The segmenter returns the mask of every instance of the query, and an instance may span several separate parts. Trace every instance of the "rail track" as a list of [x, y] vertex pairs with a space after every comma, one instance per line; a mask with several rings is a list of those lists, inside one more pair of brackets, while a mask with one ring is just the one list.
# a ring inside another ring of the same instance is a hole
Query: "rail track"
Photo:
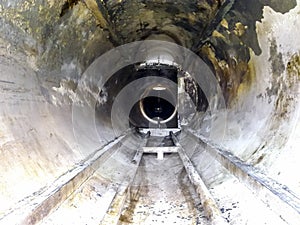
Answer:
[[[243, 224], [243, 220], [236, 217], [243, 217], [232, 194], [232, 208], [225, 207], [226, 202], [222, 202], [220, 195], [222, 195], [212, 188], [208, 188], [184, 147], [180, 143], [178, 135], [171, 131], [168, 137], [137, 136], [131, 133], [118, 137], [96, 151], [89, 157], [64, 174], [50, 185], [19, 202], [15, 207], [8, 210], [6, 214], [1, 216], [0, 224], [89, 224], [111, 225], [116, 224], [222, 224]], [[286, 187], [267, 177], [262, 173], [251, 166], [246, 164], [231, 153], [215, 145], [205, 138], [197, 136], [190, 131], [182, 131], [196, 140], [199, 144], [198, 148], [205, 148], [213, 158], [221, 164], [237, 182], [241, 191], [245, 189], [244, 194], [266, 206], [264, 210], [270, 211], [270, 218], [275, 217], [276, 224], [297, 224], [300, 220], [300, 198]], [[231, 217], [228, 211], [232, 211]], [[248, 195], [246, 189], [250, 190]]]

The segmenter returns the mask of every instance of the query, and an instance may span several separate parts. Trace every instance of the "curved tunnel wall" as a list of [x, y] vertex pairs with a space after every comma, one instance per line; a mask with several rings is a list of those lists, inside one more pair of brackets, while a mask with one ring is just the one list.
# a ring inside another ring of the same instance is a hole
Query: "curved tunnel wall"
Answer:
[[[75, 122], [72, 113], [72, 104], [81, 98], [76, 91], [78, 79], [95, 58], [113, 47], [114, 42], [106, 29], [98, 28], [99, 22], [93, 16], [91, 8], [77, 2], [61, 16], [63, 3], [56, 4], [49, 0], [49, 8], [34, 13], [45, 15], [35, 24], [31, 21], [25, 1], [19, 1], [15, 5], [11, 3], [2, 4], [0, 9], [5, 17], [1, 19], [3, 35], [0, 42], [1, 92], [1, 118], [0, 129], [1, 162], [0, 169], [2, 178], [0, 200], [2, 213], [16, 202], [46, 186], [96, 149], [115, 137], [113, 132], [99, 139], [90, 139], [90, 129], [95, 129], [88, 125], [79, 131], [80, 136], [74, 136], [73, 128]], [[300, 64], [299, 18], [300, 4], [298, 0], [297, 5], [281, 13], [268, 6], [263, 7], [263, 18], [255, 23], [257, 39], [262, 54], [256, 54], [257, 49], [250, 50], [250, 60], [247, 69], [248, 75], [243, 77], [236, 89], [235, 80], [231, 86], [237, 93], [227, 98], [227, 115], [225, 135], [219, 135], [220, 139], [214, 138], [215, 142], [230, 149], [233, 153], [249, 163], [255, 165], [277, 180], [292, 188], [296, 193], [300, 194], [299, 176], [294, 177], [294, 172], [299, 170], [298, 155], [300, 126], [299, 121], [299, 86]], [[202, 162], [210, 156], [205, 153], [197, 152], [195, 147], [191, 152], [193, 161], [204, 175], [206, 182], [211, 185], [216, 185], [224, 180], [226, 174], [218, 164], [211, 164], [213, 159]], [[212, 115], [204, 114], [200, 127], [194, 132], [205, 133], [209, 125], [205, 122], [222, 116], [224, 111]], [[228, 64], [219, 61], [219, 67], [213, 67], [217, 77], [221, 74], [218, 70], [224, 66], [223, 71], [239, 71], [239, 67], [228, 68]], [[204, 59], [212, 66], [215, 62], [210, 49], [203, 47], [202, 54], [209, 52]], [[185, 33], [187, 38], [182, 41], [186, 47], [191, 47], [191, 34], [185, 30], [179, 33]], [[83, 115], [78, 119], [83, 123], [90, 124], [90, 115]], [[44, 27], [42, 21], [52, 19], [56, 18], [53, 26]], [[178, 30], [174, 26], [164, 26], [164, 33], [173, 33], [173, 29]], [[227, 48], [227, 53], [233, 60], [237, 53]], [[12, 19], [18, 14], [23, 16], [23, 21]], [[46, 40], [48, 30], [52, 30], [52, 37]], [[90, 94], [98, 94], [100, 90], [88, 90]], [[212, 34], [215, 38], [223, 34], [219, 31]], [[191, 140], [186, 137], [186, 146], [190, 147]], [[214, 131], [219, 129], [216, 121]], [[128, 41], [134, 37], [128, 34]], [[89, 26], [82, 26], [85, 22]], [[219, 77], [221, 83], [224, 78]]]

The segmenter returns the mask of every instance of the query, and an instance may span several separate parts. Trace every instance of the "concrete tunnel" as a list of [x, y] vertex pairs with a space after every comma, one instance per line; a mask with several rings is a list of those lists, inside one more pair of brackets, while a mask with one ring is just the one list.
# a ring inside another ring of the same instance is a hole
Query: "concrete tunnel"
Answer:
[[[300, 202], [299, 148], [300, 144], [299, 95], [300, 61], [300, 0], [273, 1], [257, 0], [171, 0], [70, 0], [64, 1], [46, 0], [1, 0], [0, 5], [0, 149], [1, 153], [0, 224], [227, 224], [299, 224]], [[142, 152], [139, 164], [134, 164], [132, 160], [144, 145], [150, 151], [158, 151], [161, 147], [181, 149], [189, 159], [196, 174], [199, 174], [217, 207], [216, 211], [222, 221], [212, 220], [199, 188], [191, 183], [190, 175], [177, 153], [168, 152], [160, 154]]]

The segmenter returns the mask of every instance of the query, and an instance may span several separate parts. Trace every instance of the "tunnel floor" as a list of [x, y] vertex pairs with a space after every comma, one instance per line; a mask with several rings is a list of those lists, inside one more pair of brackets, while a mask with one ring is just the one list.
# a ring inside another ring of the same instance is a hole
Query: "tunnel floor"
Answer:
[[[169, 154], [165, 156], [164, 160], [157, 160], [156, 154], [144, 154], [138, 169], [135, 179], [118, 224], [201, 224], [209, 224], [204, 214], [199, 198], [188, 179], [178, 154]], [[99, 224], [106, 211], [106, 207], [109, 205], [114, 193], [113, 189], [118, 186], [101, 175], [108, 174], [107, 165], [117, 165], [114, 159], [123, 157], [121, 151], [119, 151], [105, 162], [92, 178], [91, 178], [68, 200], [40, 224], [65, 224], [66, 221], [69, 224]], [[109, 166], [117, 173], [116, 177], [124, 176], [122, 167], [114, 166]]]
[[[164, 155], [163, 161], [158, 159], [156, 154], [143, 154], [128, 195], [119, 215], [114, 215], [117, 219], [117, 224], [144, 224], [148, 225], [157, 224], [177, 224], [181, 225], [194, 224], [211, 224], [207, 217], [202, 205], [201, 201], [189, 179], [178, 153], [169, 153]], [[99, 224], [106, 214], [111, 205], [119, 185], [118, 180], [132, 172], [131, 169], [126, 168], [126, 159], [125, 158], [128, 154], [128, 146], [126, 143], [114, 149], [114, 150], [101, 165], [99, 169], [60, 206], [52, 213], [43, 219], [39, 224], [43, 224], [47, 225], [54, 224], [58, 225], [63, 224]], [[236, 179], [232, 176], [221, 184], [214, 188], [209, 189], [219, 206], [223, 217], [230, 224], [285, 224], [273, 212], [254, 196], [252, 192]], [[164, 138], [155, 138], [151, 137], [146, 145], [158, 145]], [[163, 145], [170, 145], [169, 141]], [[124, 161], [120, 161], [123, 157]]]

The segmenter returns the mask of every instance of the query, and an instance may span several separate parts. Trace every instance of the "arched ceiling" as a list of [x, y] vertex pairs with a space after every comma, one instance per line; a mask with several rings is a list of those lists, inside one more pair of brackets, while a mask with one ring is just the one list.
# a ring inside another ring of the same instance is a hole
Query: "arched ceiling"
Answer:
[[22, 49], [29, 57], [33, 65], [41, 71], [58, 71], [50, 73], [50, 80], [60, 71], [73, 66], [73, 72], [68, 70], [69, 75], [76, 79], [95, 58], [114, 46], [148, 38], [155, 38], [155, 35], [164, 34], [168, 36], [177, 43], [194, 51], [207, 62], [215, 73], [220, 83], [227, 102], [231, 102], [237, 94], [240, 83], [244, 81], [249, 81], [254, 75], [249, 62], [251, 51], [258, 56], [261, 52], [257, 39], [256, 23], [263, 18], [263, 7], [267, 5], [281, 13], [285, 13], [296, 6], [296, 0], [281, 1], [277, 0], [268, 1], [262, 0], [249, 1], [245, 0], [236, 1], [232, 0], [182, 0], [178, 1], [156, 0], [147, 1], [139, 0], [124, 1], [120, 0], [71, 0], [57, 2], [53, 0], [11, 1], [2, 1], [0, 9], [2, 16], [0, 20], [2, 34], [11, 42], [11, 49]]

